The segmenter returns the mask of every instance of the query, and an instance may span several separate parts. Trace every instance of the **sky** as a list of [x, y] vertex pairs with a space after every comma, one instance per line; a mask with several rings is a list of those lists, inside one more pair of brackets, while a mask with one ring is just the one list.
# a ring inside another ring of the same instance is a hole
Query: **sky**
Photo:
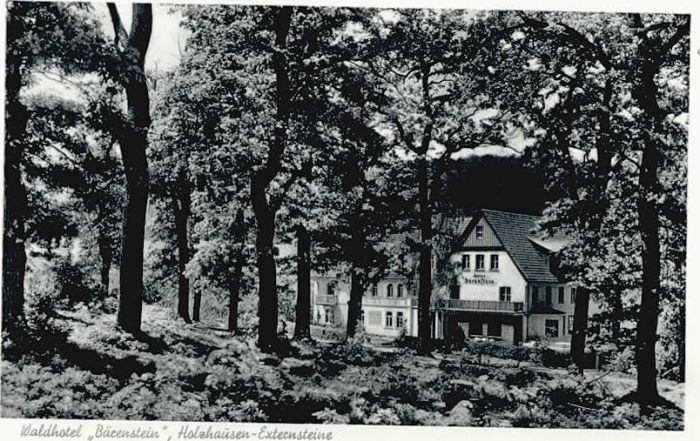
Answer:
[[[188, 32], [180, 27], [181, 13], [172, 10], [169, 6], [158, 4], [153, 4], [153, 29], [145, 62], [147, 70], [172, 70], [180, 63], [180, 48], [184, 49], [184, 46]], [[56, 77], [41, 75], [36, 77], [34, 85], [24, 93], [28, 95], [39, 94], [56, 95], [66, 98], [80, 99], [80, 92]], [[112, 39], [114, 34], [106, 3], [93, 3], [94, 12], [102, 25], [107, 38]], [[127, 33], [131, 24], [131, 4], [117, 3], [117, 8]]]
[[[160, 4], [153, 4], [153, 28], [145, 63], [147, 70], [172, 70], [180, 63], [180, 51], [184, 48], [188, 32], [180, 26], [182, 15], [171, 6]], [[505, 148], [493, 145], [487, 145], [474, 149], [464, 150], [451, 155], [454, 160], [471, 156], [491, 155], [504, 156], [515, 155], [525, 147], [526, 141], [520, 133], [508, 142], [510, 148]], [[60, 95], [67, 98], [73, 94], [77, 100], [80, 93], [64, 83], [46, 78], [39, 78], [31, 93], [42, 93]], [[93, 3], [94, 11], [102, 25], [107, 38], [112, 39], [114, 32], [106, 3]], [[128, 33], [131, 25], [132, 5], [128, 3], [116, 3], [120, 18]], [[391, 20], [391, 15], [386, 15], [385, 19]]]
[[[180, 27], [181, 14], [170, 10], [170, 6], [159, 4], [153, 4], [153, 29], [146, 59], [146, 66], [148, 70], [158, 69], [169, 70], [177, 66], [180, 58], [179, 54], [180, 48], [184, 48], [184, 44], [186, 40], [186, 31]], [[99, 15], [107, 34], [113, 38], [113, 30], [106, 4], [102, 3], [94, 4], [95, 11]], [[131, 4], [117, 3], [117, 8], [125, 28], [129, 30], [131, 23]]]

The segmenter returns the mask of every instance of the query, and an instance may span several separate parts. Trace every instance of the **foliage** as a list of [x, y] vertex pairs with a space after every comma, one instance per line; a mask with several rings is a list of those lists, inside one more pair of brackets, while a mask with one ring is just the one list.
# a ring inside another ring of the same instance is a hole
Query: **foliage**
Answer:
[[[659, 408], [645, 415], [638, 407], [619, 400], [633, 385], [628, 375], [607, 382], [603, 379], [571, 377], [566, 371], [545, 368], [509, 367], [496, 364], [473, 364], [468, 357], [440, 363], [409, 350], [386, 352], [357, 343], [323, 345], [295, 343], [285, 359], [259, 352], [252, 337], [238, 337], [173, 320], [167, 308], [146, 305], [144, 325], [148, 338], [138, 339], [127, 333], [113, 332], [114, 315], [95, 315], [87, 307], [63, 312], [58, 327], [70, 323], [73, 329], [67, 341], [85, 353], [81, 359], [66, 359], [67, 346], [57, 345], [52, 358], [36, 358], [28, 354], [17, 360], [3, 359], [2, 410], [4, 416], [57, 418], [144, 419], [204, 421], [303, 422], [385, 424], [547, 427], [648, 428], [676, 430], [683, 428], [682, 412], [674, 408]], [[115, 372], [105, 371], [104, 364], [113, 364]], [[89, 364], [89, 359], [99, 356], [100, 364]]]

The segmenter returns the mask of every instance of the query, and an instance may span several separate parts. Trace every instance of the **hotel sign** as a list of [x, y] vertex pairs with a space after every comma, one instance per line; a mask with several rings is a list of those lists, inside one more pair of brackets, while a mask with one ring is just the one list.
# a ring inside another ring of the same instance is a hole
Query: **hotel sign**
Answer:
[[464, 284], [490, 285], [495, 285], [496, 282], [493, 279], [489, 278], [484, 274], [474, 274], [473, 277], [464, 277]]

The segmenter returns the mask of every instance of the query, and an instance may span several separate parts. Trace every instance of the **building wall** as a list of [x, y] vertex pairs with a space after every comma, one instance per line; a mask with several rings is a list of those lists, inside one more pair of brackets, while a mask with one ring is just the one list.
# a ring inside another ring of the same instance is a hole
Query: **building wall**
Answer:
[[[411, 322], [414, 308], [406, 307], [374, 306], [363, 306], [364, 316], [364, 325], [365, 331], [371, 334], [389, 337], [398, 337], [403, 331], [400, 329], [404, 328], [407, 335], [417, 335], [411, 332], [415, 327]], [[403, 326], [398, 326], [397, 317], [400, 312], [403, 317]], [[387, 325], [387, 313], [391, 313], [392, 321], [391, 327]]]
[[[526, 302], [527, 285], [526, 281], [507, 252], [503, 250], [483, 251], [464, 250], [453, 254], [450, 260], [456, 269], [459, 283], [459, 299], [467, 300], [499, 301], [499, 287], [511, 287], [511, 302]], [[485, 264], [484, 270], [478, 272], [475, 268], [477, 255], [483, 255]], [[498, 270], [490, 270], [491, 255], [498, 255]], [[462, 259], [464, 255], [469, 255], [469, 269], [462, 269]]]
[[[527, 332], [527, 339], [542, 338], [547, 338], [552, 341], [570, 341], [571, 335], [570, 329], [573, 318], [575, 306], [575, 297], [572, 298], [572, 289], [575, 290], [570, 284], [556, 284], [532, 283], [529, 287], [528, 306], [528, 310], [532, 309], [534, 305], [534, 292], [537, 288], [539, 303], [547, 305], [559, 311], [565, 312], [562, 314], [531, 314], [528, 319]], [[558, 331], [556, 337], [546, 337], [546, 320], [558, 320]], [[547, 303], [547, 298], [546, 291], [547, 287], [551, 288], [551, 303]], [[560, 301], [559, 294], [559, 287], [564, 289], [563, 303]], [[593, 311], [595, 306], [591, 303], [589, 306], [589, 316]]]
[[[569, 317], [557, 314], [532, 314], [528, 320], [528, 339], [541, 338], [546, 338], [551, 341], [558, 341], [565, 342], [571, 339], [570, 334], [566, 328], [568, 324], [568, 318]], [[557, 337], [546, 337], [545, 327], [548, 320], [556, 321], [558, 324], [558, 330]]]
[[[463, 244], [463, 248], [476, 247], [498, 247], [502, 246], [495, 233], [487, 223], [484, 217], [481, 217], [470, 234], [465, 240]], [[476, 234], [478, 228], [482, 228], [483, 233], [481, 237]]]
[[[362, 312], [358, 320], [361, 320], [364, 313], [364, 326], [367, 333], [390, 337], [395, 337], [401, 334], [401, 328], [405, 328], [408, 335], [417, 336], [417, 311], [415, 297], [411, 297], [412, 289], [405, 278], [397, 277], [388, 277], [377, 283], [376, 296], [371, 286], [365, 293], [363, 299]], [[341, 327], [347, 327], [348, 302], [350, 297], [350, 284], [340, 279], [322, 275], [312, 275], [311, 281], [312, 287], [313, 323], [321, 325], [331, 325]], [[317, 304], [317, 295], [324, 296], [334, 294], [336, 301], [335, 305]], [[387, 311], [392, 313], [392, 326], [386, 326]], [[403, 326], [399, 327], [397, 323], [398, 312], [403, 315]], [[392, 297], [388, 296], [388, 285], [392, 286]], [[330, 315], [335, 320], [331, 323], [325, 319]], [[330, 291], [328, 287], [331, 283], [335, 283], [335, 288]], [[400, 284], [402, 288], [402, 296], [398, 297]]]

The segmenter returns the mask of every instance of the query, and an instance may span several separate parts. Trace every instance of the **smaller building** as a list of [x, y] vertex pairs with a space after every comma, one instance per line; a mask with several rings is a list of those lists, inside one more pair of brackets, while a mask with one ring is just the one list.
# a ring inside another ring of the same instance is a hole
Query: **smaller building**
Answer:
[[[413, 336], [417, 336], [417, 301], [414, 290], [410, 286], [408, 279], [397, 275], [390, 275], [373, 285], [364, 293], [359, 321], [368, 333], [376, 335], [395, 338], [404, 333]], [[348, 303], [350, 296], [350, 284], [343, 280], [327, 275], [313, 274], [311, 283], [313, 302], [313, 323], [320, 325], [343, 327], [347, 326]]]

